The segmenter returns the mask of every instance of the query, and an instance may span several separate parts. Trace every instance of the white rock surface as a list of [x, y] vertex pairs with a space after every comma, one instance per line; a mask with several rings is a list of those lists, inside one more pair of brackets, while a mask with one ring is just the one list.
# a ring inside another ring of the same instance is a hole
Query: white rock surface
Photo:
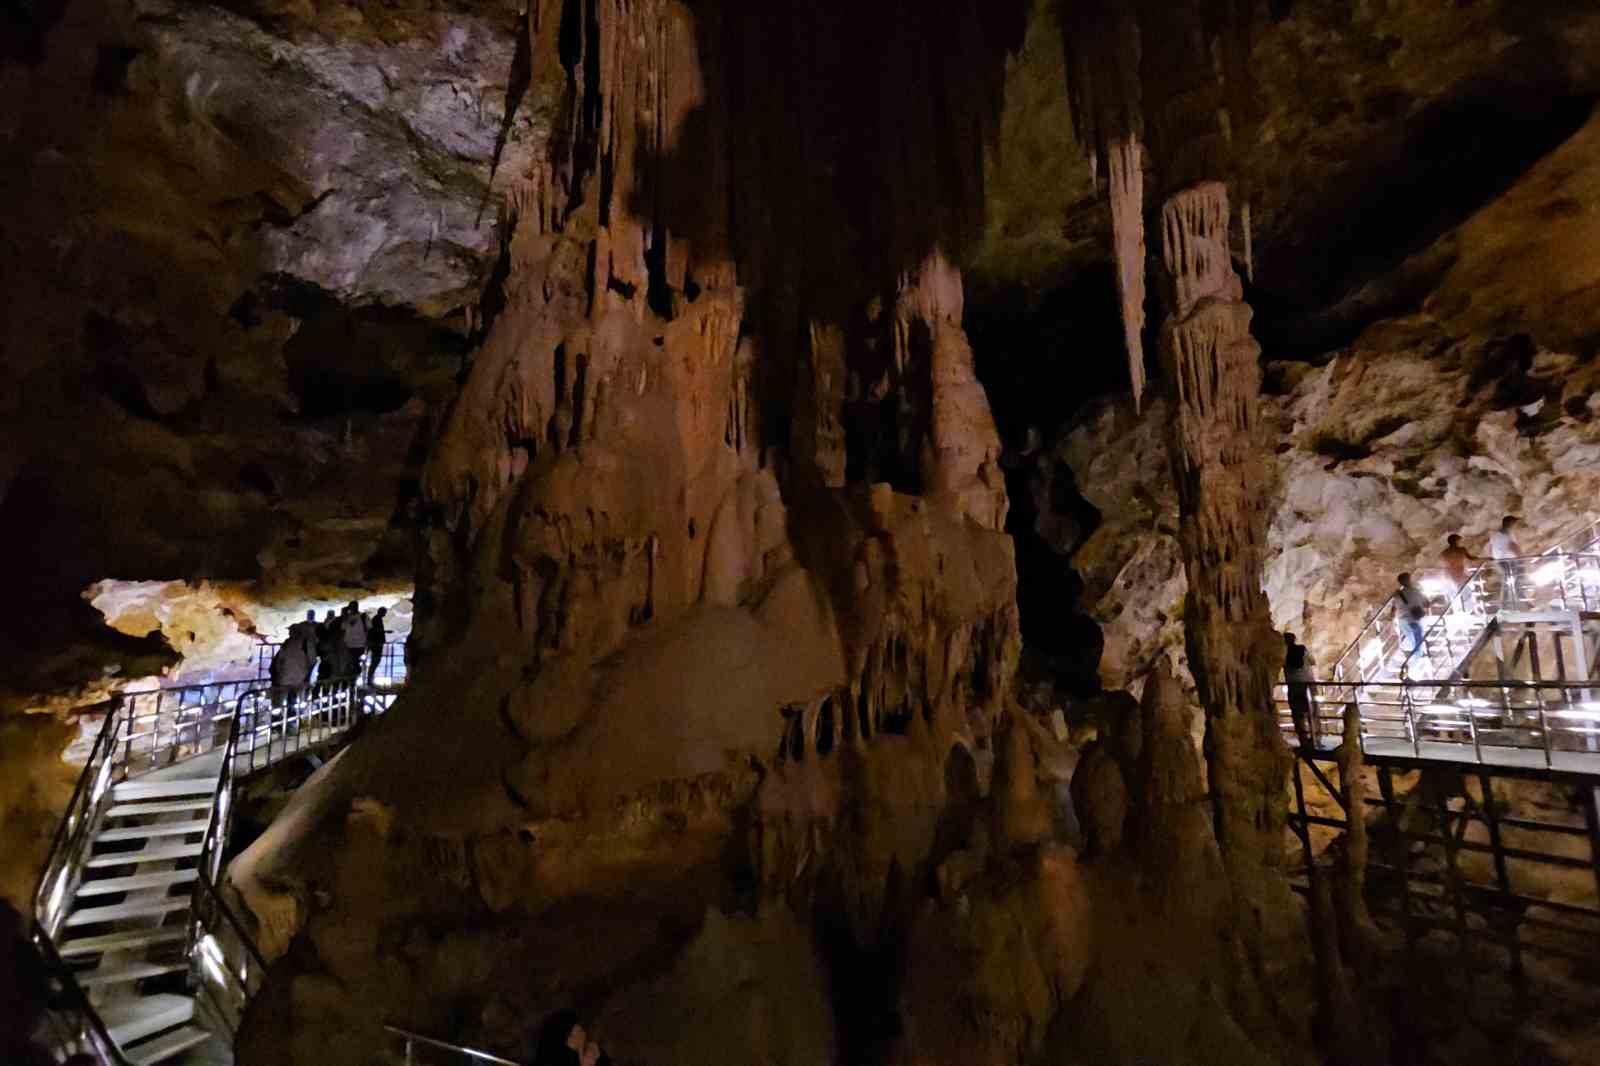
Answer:
[[[1513, 342], [1448, 339], [1426, 315], [1379, 323], [1325, 365], [1271, 364], [1268, 372], [1279, 393], [1262, 397], [1276, 426], [1278, 484], [1264, 487], [1276, 497], [1265, 580], [1276, 626], [1298, 632], [1321, 664], [1330, 664], [1392, 588], [1396, 572], [1435, 568], [1447, 534], [1460, 531], [1470, 552], [1487, 555], [1487, 537], [1507, 512], [1525, 517], [1518, 541], [1527, 551], [1543, 549], [1600, 510], [1600, 365]], [[1126, 400], [1096, 406], [1058, 443], [1053, 455], [1068, 462], [1085, 497], [1101, 511], [1104, 522], [1077, 550], [1072, 562], [1086, 582], [1084, 605], [1106, 634], [1101, 678], [1108, 687], [1127, 687], [1147, 674], [1161, 655], [1182, 664], [1182, 601], [1186, 588], [1175, 541], [1176, 501], [1162, 441], [1167, 405], [1157, 398], [1137, 420]]]

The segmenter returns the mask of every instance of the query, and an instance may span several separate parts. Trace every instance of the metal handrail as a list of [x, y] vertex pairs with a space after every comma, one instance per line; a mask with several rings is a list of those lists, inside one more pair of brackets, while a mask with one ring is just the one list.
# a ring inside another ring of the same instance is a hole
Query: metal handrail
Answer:
[[[1358, 710], [1363, 751], [1371, 739], [1403, 740], [1420, 756], [1424, 732], [1462, 734], [1462, 739], [1438, 739], [1429, 743], [1457, 744], [1472, 755], [1462, 762], [1486, 763], [1485, 752], [1497, 749], [1542, 750], [1544, 767], [1553, 767], [1555, 755], [1565, 752], [1600, 755], [1600, 700], [1591, 699], [1597, 686], [1585, 681], [1464, 681], [1454, 678], [1371, 683], [1305, 682], [1312, 698], [1318, 735], [1343, 737], [1343, 709], [1353, 702]], [[1284, 737], [1294, 742], [1292, 709], [1287, 698], [1287, 685], [1275, 686], [1274, 699]], [[1597, 742], [1577, 749], [1559, 747], [1555, 739], [1561, 734]], [[1478, 719], [1500, 719], [1501, 724], [1486, 729]], [[1447, 689], [1456, 695], [1442, 699], [1436, 694]], [[1443, 723], [1427, 721], [1449, 715]]]
[[190, 973], [194, 983], [204, 990], [216, 1013], [232, 1033], [236, 1033], [246, 1005], [264, 981], [268, 965], [243, 922], [229, 904], [211, 876], [202, 868], [195, 883], [191, 906], [191, 947], [188, 954]]
[[392, 1036], [397, 1037], [404, 1046], [403, 1053], [406, 1066], [416, 1066], [415, 1046], [419, 1044], [448, 1054], [464, 1061], [490, 1064], [494, 1066], [521, 1066], [517, 1062], [493, 1054], [413, 1032], [390, 1024], [385, 1024], [384, 1029]]
[[1340, 678], [1342, 665], [1353, 655], [1357, 655], [1357, 669], [1359, 674], [1359, 648], [1369, 630], [1375, 630], [1379, 625], [1380, 618], [1385, 612], [1392, 611], [1394, 607], [1393, 597], [1390, 597], [1377, 607], [1369, 617], [1353, 639], [1334, 661], [1331, 667], [1334, 677]]
[[71, 800], [59, 823], [34, 892], [34, 921], [52, 938], [59, 930], [60, 914], [55, 913], [72, 894], [69, 882], [76, 864], [66, 861], [81, 849], [96, 820], [95, 816], [103, 791], [95, 780], [110, 762], [110, 754], [117, 742], [116, 737], [121, 721], [119, 708], [114, 705], [108, 712], [76, 784]]
[[1477, 616], [1480, 612], [1466, 611], [1463, 606], [1467, 594], [1477, 586], [1493, 563], [1482, 561], [1460, 585], [1424, 633], [1420, 645], [1401, 663], [1401, 680], [1408, 678], [1412, 660], [1418, 652], [1422, 652], [1431, 666], [1438, 667], [1428, 650], [1432, 639], [1437, 632], [1444, 632], [1448, 640], [1447, 618], [1459, 613]]
[[[58, 1051], [70, 1055], [87, 1054], [103, 1066], [132, 1066], [110, 1035], [98, 1013], [94, 1010], [74, 973], [56, 951], [51, 933], [36, 920], [32, 925], [32, 941], [50, 979], [59, 983], [59, 991], [53, 990], [47, 1014], [48, 1022], [55, 1031]], [[69, 1027], [62, 1027], [63, 1013], [70, 1013], [73, 1019]], [[67, 1003], [59, 1003], [64, 996]]]
[[[379, 666], [374, 676], [377, 682], [390, 686], [405, 684], [409, 671], [407, 656], [409, 633], [385, 641]], [[256, 660], [257, 682], [270, 680], [271, 663], [285, 642], [279, 641], [262, 641], [257, 644]], [[360, 675], [367, 675], [364, 669]]]

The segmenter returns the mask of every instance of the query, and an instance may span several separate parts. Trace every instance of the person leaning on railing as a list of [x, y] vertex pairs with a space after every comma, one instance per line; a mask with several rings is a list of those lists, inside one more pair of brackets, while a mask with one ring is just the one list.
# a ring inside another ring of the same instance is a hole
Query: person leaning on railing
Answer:
[[1285, 633], [1285, 661], [1284, 670], [1289, 703], [1295, 731], [1302, 749], [1309, 750], [1315, 747], [1316, 723], [1311, 695], [1311, 684], [1313, 680], [1310, 670], [1311, 658], [1305, 645], [1298, 643], [1295, 633]]

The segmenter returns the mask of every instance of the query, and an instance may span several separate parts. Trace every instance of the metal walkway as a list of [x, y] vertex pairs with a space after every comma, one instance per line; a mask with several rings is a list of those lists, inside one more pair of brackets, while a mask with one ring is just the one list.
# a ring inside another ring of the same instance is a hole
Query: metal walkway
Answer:
[[[1423, 575], [1420, 587], [1437, 593], [1423, 622], [1423, 641], [1414, 649], [1398, 618], [1397, 601], [1392, 598], [1376, 611], [1324, 678], [1305, 687], [1311, 706], [1311, 739], [1318, 750], [1332, 750], [1342, 739], [1347, 707], [1358, 710], [1362, 751], [1369, 759], [1405, 756], [1418, 760], [1600, 774], [1600, 523], [1590, 522], [1579, 532], [1535, 557], [1482, 564], [1458, 589], [1440, 575]], [[1290, 745], [1301, 746], [1292, 721], [1288, 684], [1275, 690], [1281, 727]]]
[[[1434, 574], [1423, 579], [1423, 590], [1436, 593], [1417, 648], [1400, 632], [1395, 600], [1380, 607], [1323, 680], [1309, 685], [1311, 746], [1298, 742], [1285, 684], [1277, 689], [1281, 727], [1297, 754], [1292, 781], [1297, 807], [1289, 819], [1304, 851], [1308, 876], [1317, 876], [1315, 832], [1348, 831], [1351, 819], [1378, 809], [1383, 815], [1369, 827], [1368, 895], [1404, 932], [1408, 950], [1435, 933], [1453, 937], [1470, 985], [1486, 956], [1503, 956], [1519, 989], [1525, 980], [1524, 955], [1531, 953], [1582, 962], [1600, 937], [1600, 523], [1591, 522], [1538, 556], [1480, 566], [1460, 588]], [[1381, 796], [1363, 798], [1364, 811], [1348, 811], [1337, 753], [1348, 729], [1357, 732], [1362, 765], [1374, 773]], [[1516, 814], [1517, 781], [1542, 783], [1571, 805], [1565, 812]], [[1553, 898], [1545, 884], [1557, 869], [1591, 883], [1587, 898]], [[1406, 796], [1396, 792], [1397, 776], [1422, 770]], [[1329, 801], [1317, 806], [1307, 794], [1319, 785]]]
[[152, 690], [122, 696], [107, 715], [52, 846], [34, 898], [33, 939], [52, 977], [51, 1032], [45, 1036], [60, 1062], [77, 1053], [107, 1066], [150, 1066], [168, 1061], [193, 1066], [224, 1066], [232, 1062], [231, 1043], [244, 1005], [266, 972], [249, 936], [216, 888], [228, 840], [234, 784], [244, 777], [344, 739], [358, 720], [387, 710], [396, 691], [346, 682], [277, 693], [255, 681]]

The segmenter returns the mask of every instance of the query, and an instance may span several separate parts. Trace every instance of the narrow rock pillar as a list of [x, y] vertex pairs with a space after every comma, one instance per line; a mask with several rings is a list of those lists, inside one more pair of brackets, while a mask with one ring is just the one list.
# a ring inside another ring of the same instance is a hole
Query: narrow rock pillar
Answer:
[[1283, 789], [1290, 758], [1279, 734], [1270, 689], [1281, 652], [1260, 582], [1267, 517], [1267, 459], [1257, 427], [1260, 384], [1259, 349], [1249, 332], [1251, 315], [1228, 251], [1229, 207], [1225, 185], [1206, 181], [1169, 196], [1161, 211], [1161, 246], [1169, 312], [1160, 334], [1160, 353], [1176, 396], [1169, 443], [1180, 504], [1180, 541], [1189, 583], [1185, 625], [1189, 660], [1207, 718], [1206, 751], [1215, 830], [1238, 900], [1260, 911], [1284, 893], [1282, 846], [1287, 807]]

